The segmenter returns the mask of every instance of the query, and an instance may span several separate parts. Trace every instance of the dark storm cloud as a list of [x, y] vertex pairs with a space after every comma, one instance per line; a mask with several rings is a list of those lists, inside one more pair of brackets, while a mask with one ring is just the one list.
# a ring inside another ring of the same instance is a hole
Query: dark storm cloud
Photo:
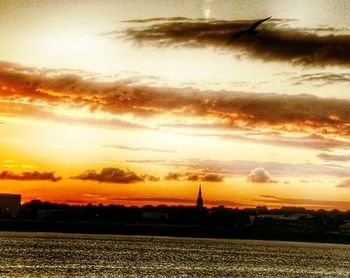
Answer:
[[133, 172], [128, 170], [126, 171], [122, 170], [118, 168], [109, 167], [107, 168], [103, 168], [100, 173], [94, 170], [88, 170], [81, 174], [71, 178], [75, 179], [86, 180], [90, 180], [102, 182], [117, 183], [131, 183], [144, 181], [144, 178], [141, 177], [137, 175]]
[[57, 176], [56, 177], [54, 172], [40, 172], [36, 171], [30, 172], [23, 172], [20, 174], [16, 174], [10, 171], [3, 171], [1, 172], [0, 173], [0, 180], [10, 180], [25, 181], [38, 180], [38, 181], [42, 180], [46, 180], [54, 182], [56, 182], [62, 179], [61, 177]]
[[[150, 118], [163, 115], [171, 115], [181, 119], [191, 117], [198, 118], [209, 117], [217, 120], [219, 127], [225, 124], [227, 128], [245, 128], [253, 129], [257, 126], [270, 127], [275, 129], [306, 132], [311, 129], [317, 129], [324, 134], [349, 135], [350, 109], [350, 101], [338, 99], [324, 98], [308, 95], [291, 95], [269, 94], [246, 93], [231, 91], [202, 91], [190, 88], [177, 89], [173, 88], [143, 86], [129, 83], [125, 81], [109, 82], [97, 82], [85, 80], [78, 76], [62, 75], [48, 76], [35, 69], [23, 68], [17, 65], [6, 63], [0, 63], [0, 100], [11, 102], [22, 100], [28, 105], [28, 109], [21, 112], [31, 116], [33, 107], [27, 104], [36, 103], [45, 103], [54, 106], [59, 104], [77, 108], [82, 107], [89, 107], [92, 111], [99, 110], [118, 115], [129, 114], [142, 118]], [[48, 113], [49, 108], [43, 107], [39, 113]], [[11, 109], [12, 105], [7, 105], [4, 109]]]
[[[211, 20], [185, 21], [181, 20], [177, 21], [171, 20], [167, 22], [156, 22], [150, 25], [131, 27], [124, 31], [124, 36], [137, 42], [144, 43], [151, 43], [158, 46], [183, 46], [196, 47], [211, 46], [230, 49], [240, 51], [252, 58], [259, 59], [266, 61], [283, 61], [306, 65], [322, 66], [329, 65], [341, 65], [346, 66], [350, 65], [350, 35], [344, 35], [330, 34], [328, 33], [339, 31], [333, 28], [297, 29], [282, 27], [280, 25], [284, 20], [276, 20], [270, 19], [258, 27], [260, 33], [256, 36], [243, 36], [231, 43], [227, 44], [231, 36], [243, 30], [248, 29], [255, 20], [243, 21], [225, 21]], [[327, 30], [328, 34], [318, 34]], [[114, 35], [120, 35], [119, 31]]]

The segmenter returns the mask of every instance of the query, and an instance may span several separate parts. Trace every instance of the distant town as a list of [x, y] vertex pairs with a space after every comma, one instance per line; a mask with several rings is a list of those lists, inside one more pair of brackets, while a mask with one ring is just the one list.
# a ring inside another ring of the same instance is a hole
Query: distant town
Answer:
[[45, 202], [34, 200], [21, 205], [21, 194], [0, 194], [0, 230], [15, 231], [71, 232], [78, 233], [95, 233], [128, 234], [163, 236], [177, 236], [261, 239], [350, 243], [350, 211], [343, 212], [336, 210], [329, 211], [323, 210], [312, 210], [301, 207], [282, 207], [278, 209], [269, 209], [264, 206], [243, 209], [229, 208], [222, 206], [206, 208], [200, 186], [198, 194], [193, 206], [146, 205], [142, 207], [118, 205], [73, 205]]

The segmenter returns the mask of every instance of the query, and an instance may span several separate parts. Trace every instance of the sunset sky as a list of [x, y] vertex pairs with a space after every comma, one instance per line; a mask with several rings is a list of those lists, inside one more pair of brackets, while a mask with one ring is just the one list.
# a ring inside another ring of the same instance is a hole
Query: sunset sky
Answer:
[[[318, 209], [350, 210], [350, 2], [341, 0], [292, 1], [282, 0], [261, 1], [257, 0], [235, 1], [208, 0], [180, 1], [147, 0], [124, 1], [12, 1], [2, 0], [0, 4], [0, 193], [21, 193], [23, 202], [38, 199], [53, 202], [140, 205], [148, 204], [193, 205], [201, 183], [205, 206], [250, 207], [265, 205], [269, 207], [296, 206]], [[257, 36], [243, 36], [228, 44], [231, 35], [248, 28], [254, 21], [272, 16], [257, 28], [260, 32]]]

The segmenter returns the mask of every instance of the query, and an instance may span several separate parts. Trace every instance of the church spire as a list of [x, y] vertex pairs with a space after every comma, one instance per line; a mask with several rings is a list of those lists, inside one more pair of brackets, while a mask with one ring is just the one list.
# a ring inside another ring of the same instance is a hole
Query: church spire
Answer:
[[198, 197], [197, 198], [196, 206], [198, 209], [202, 209], [203, 207], [203, 201], [202, 197], [201, 184], [199, 187]]

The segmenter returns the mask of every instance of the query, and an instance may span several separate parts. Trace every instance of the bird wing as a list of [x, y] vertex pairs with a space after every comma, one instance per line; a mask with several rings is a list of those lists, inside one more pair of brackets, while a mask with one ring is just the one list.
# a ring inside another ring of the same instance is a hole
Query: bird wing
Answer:
[[257, 21], [251, 25], [247, 31], [253, 31], [262, 23], [267, 20], [271, 18], [272, 17], [270, 17]]
[[247, 32], [245, 31], [240, 31], [242, 32], [235, 33], [231, 35], [227, 43], [228, 44], [229, 44], [236, 40], [242, 36]]

